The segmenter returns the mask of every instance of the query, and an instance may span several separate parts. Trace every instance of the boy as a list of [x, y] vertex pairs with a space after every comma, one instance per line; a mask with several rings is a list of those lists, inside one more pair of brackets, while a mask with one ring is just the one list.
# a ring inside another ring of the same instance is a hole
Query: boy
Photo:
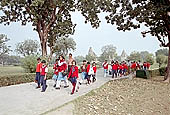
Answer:
[[40, 69], [41, 81], [42, 87], [42, 91], [40, 92], [45, 92], [45, 91], [47, 87], [46, 83], [47, 77], [47, 75], [48, 69], [46, 65], [46, 61], [44, 60], [42, 60], [41, 64], [42, 62], [42, 65]]
[[73, 88], [71, 94], [71, 95], [75, 93], [74, 92], [76, 88], [77, 81], [78, 77], [78, 67], [76, 66], [76, 62], [74, 59], [72, 62], [72, 67], [71, 65], [70, 71], [68, 76], [68, 80], [69, 78], [73, 86]]
[[42, 65], [41, 60], [40, 58], [37, 58], [37, 61], [38, 63], [36, 67], [36, 73], [35, 82], [36, 82], [38, 86], [37, 85], [36, 89], [39, 88], [40, 88], [40, 76], [41, 78], [40, 73], [40, 69]]
[[117, 71], [118, 67], [117, 67], [116, 63], [113, 62], [112, 67], [112, 78], [114, 78], [114, 75], [117, 79]]
[[90, 84], [91, 83], [91, 79], [89, 78], [91, 78], [91, 74], [94, 74], [93, 68], [91, 67], [90, 62], [87, 62], [87, 84]]

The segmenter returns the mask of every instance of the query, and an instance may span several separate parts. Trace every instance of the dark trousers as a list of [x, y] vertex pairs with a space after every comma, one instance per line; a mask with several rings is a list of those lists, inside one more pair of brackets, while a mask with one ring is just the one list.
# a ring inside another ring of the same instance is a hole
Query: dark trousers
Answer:
[[114, 78], [114, 76], [117, 77], [117, 70], [112, 70], [112, 78]]
[[94, 75], [92, 75], [93, 79], [92, 83], [93, 82], [97, 81], [96, 80], [96, 76]]
[[42, 91], [45, 91], [46, 89], [46, 80], [44, 80], [45, 76], [41, 76], [41, 81], [42, 87]]
[[35, 79], [37, 82], [38, 86], [40, 86], [40, 81], [41, 79], [40, 72], [36, 72], [36, 75]]
[[68, 65], [68, 74], [70, 72], [72, 65]]
[[74, 93], [76, 85], [76, 82], [73, 82], [72, 84], [73, 86], [72, 93]]
[[87, 78], [88, 85], [89, 84], [91, 83], [90, 77], [91, 79], [91, 75], [88, 75]]

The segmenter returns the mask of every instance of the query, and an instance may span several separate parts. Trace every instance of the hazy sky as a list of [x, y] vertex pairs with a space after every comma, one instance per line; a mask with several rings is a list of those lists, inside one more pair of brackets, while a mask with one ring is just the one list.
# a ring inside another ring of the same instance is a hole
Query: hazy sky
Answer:
[[[77, 24], [75, 34], [71, 37], [73, 37], [77, 44], [75, 52], [73, 53], [74, 57], [76, 55], [81, 55], [85, 56], [88, 52], [89, 47], [92, 47], [94, 51], [97, 55], [100, 55], [102, 46], [112, 44], [117, 48], [117, 53], [120, 55], [123, 49], [128, 54], [133, 51], [148, 51], [154, 54], [156, 50], [160, 48], [158, 40], [154, 37], [151, 37], [149, 34], [146, 38], [142, 38], [141, 31], [146, 29], [143, 27], [140, 29], [127, 32], [118, 31], [114, 25], [108, 24], [105, 21], [103, 16], [101, 16], [101, 19], [102, 23], [101, 23], [99, 28], [97, 29], [92, 28], [90, 24], [85, 24], [84, 21], [84, 17], [82, 17], [80, 13], [76, 13], [72, 14], [73, 22]], [[38, 35], [36, 31], [33, 31], [31, 24], [29, 24], [26, 26], [21, 26], [20, 23], [12, 23], [11, 25], [7, 26], [0, 25], [0, 33], [6, 34], [10, 39], [10, 40], [8, 44], [11, 45], [14, 51], [16, 43], [23, 41], [26, 39], [34, 39], [39, 41]]]

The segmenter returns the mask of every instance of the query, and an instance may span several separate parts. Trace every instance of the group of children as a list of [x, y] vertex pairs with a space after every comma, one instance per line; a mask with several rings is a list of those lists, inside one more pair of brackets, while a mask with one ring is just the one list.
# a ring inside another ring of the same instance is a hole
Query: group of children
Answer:
[[[52, 78], [53, 79], [55, 83], [54, 84], [54, 88], [59, 90], [61, 87], [61, 83], [63, 80], [65, 84], [64, 87], [65, 88], [69, 87], [68, 82], [69, 80], [73, 86], [71, 94], [75, 94], [74, 93], [76, 89], [76, 93], [77, 92], [79, 88], [79, 83], [80, 85], [86, 80], [87, 80], [87, 84], [89, 84], [96, 81], [96, 70], [97, 70], [95, 62], [93, 62], [92, 66], [88, 61], [87, 64], [85, 59], [83, 62], [83, 63], [80, 68], [81, 70], [81, 78], [79, 78], [79, 70], [77, 64], [76, 66], [76, 61], [74, 60], [69, 61], [69, 63], [66, 62], [64, 57], [62, 55], [57, 59], [56, 58], [55, 63], [53, 67], [54, 71], [54, 74]], [[46, 83], [48, 68], [47, 68], [45, 60], [41, 61], [41, 60], [39, 57], [37, 60], [38, 62], [36, 70], [36, 75], [35, 82], [36, 82], [38, 86], [35, 88], [40, 88], [42, 85], [42, 92], [46, 92], [45, 91], [47, 87]]]
[[[111, 74], [112, 76], [112, 78], [119, 76], [122, 77], [120, 76], [125, 76], [131, 73], [133, 73], [137, 70], [142, 70], [140, 69], [145, 70], [146, 70], [150, 68], [150, 64], [147, 62], [141, 63], [140, 61], [138, 62], [133, 61], [131, 63], [129, 59], [127, 62], [124, 61], [120, 63], [117, 61], [111, 61], [111, 64], [108, 64], [107, 60], [106, 59], [102, 65], [104, 69], [104, 77], [106, 77], [107, 73]], [[109, 69], [109, 67], [110, 65], [111, 69]], [[108, 71], [109, 70], [109, 73]]]

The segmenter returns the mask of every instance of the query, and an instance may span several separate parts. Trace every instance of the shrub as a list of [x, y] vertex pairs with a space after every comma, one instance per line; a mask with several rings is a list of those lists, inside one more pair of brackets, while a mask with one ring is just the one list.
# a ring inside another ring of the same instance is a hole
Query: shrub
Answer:
[[166, 71], [166, 67], [162, 67], [158, 69], [160, 70], [159, 71], [161, 76], [165, 76]]
[[137, 70], [136, 73], [136, 77], [147, 79], [148, 79], [148, 77], [146, 73], [146, 71], [142, 70]]
[[160, 75], [159, 69], [156, 69], [152, 70], [148, 70], [150, 78], [151, 77], [161, 76]]
[[[25, 83], [33, 82], [35, 79], [35, 73], [18, 73], [20, 74], [15, 74], [5, 75], [0, 77], [0, 87], [5, 86], [14, 85], [18, 84]], [[53, 74], [54, 73], [48, 73], [47, 75], [47, 79], [51, 79]]]
[[36, 69], [37, 59], [37, 57], [32, 55], [30, 56], [26, 56], [23, 60], [22, 58], [21, 64], [22, 62], [22, 67], [24, 68], [26, 72], [31, 73], [35, 73]]

